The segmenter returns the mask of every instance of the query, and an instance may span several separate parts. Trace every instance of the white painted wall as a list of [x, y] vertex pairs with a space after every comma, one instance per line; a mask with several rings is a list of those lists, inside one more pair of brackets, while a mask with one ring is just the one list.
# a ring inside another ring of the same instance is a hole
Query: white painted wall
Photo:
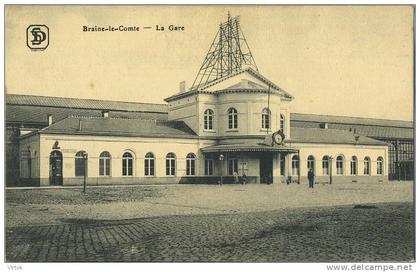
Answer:
[[[322, 159], [324, 155], [333, 156], [332, 165], [332, 175], [337, 177], [336, 164], [336, 160], [337, 156], [342, 155], [344, 158], [344, 176], [350, 176], [350, 163], [352, 156], [356, 156], [358, 159], [358, 175], [362, 176], [364, 172], [364, 159], [366, 156], [370, 157], [371, 163], [371, 172], [370, 176], [377, 176], [377, 158], [381, 156], [384, 160], [383, 166], [384, 172], [383, 176], [388, 176], [388, 147], [386, 146], [349, 145], [319, 144], [295, 144], [294, 146], [300, 149], [300, 172], [302, 176], [306, 176], [308, 171], [307, 164], [307, 159], [309, 155], [315, 156], [315, 176], [322, 176]], [[291, 162], [288, 170], [291, 172]]]
[[[59, 141], [60, 150], [63, 154], [63, 178], [75, 177], [75, 154], [82, 150], [87, 152], [89, 157], [88, 162], [88, 177], [99, 177], [99, 156], [102, 151], [109, 151], [112, 157], [111, 174], [112, 177], [122, 177], [122, 156], [125, 151], [131, 152], [135, 155], [134, 166], [134, 176], [139, 177], [144, 177], [144, 161], [146, 153], [151, 152], [155, 155], [155, 164], [156, 176], [166, 176], [165, 169], [165, 165], [166, 155], [171, 152], [175, 153], [177, 158], [176, 162], [176, 176], [181, 176], [185, 175], [186, 167], [186, 157], [188, 153], [194, 153], [197, 158], [197, 166], [201, 164], [201, 155], [198, 154], [199, 148], [199, 142], [197, 139], [151, 138], [125, 137], [93, 136], [51, 135], [41, 135], [41, 174], [41, 178], [46, 178], [50, 175], [48, 170], [49, 162], [49, 156], [52, 150], [51, 148], [55, 141]], [[198, 167], [197, 175], [202, 175], [202, 169]]]

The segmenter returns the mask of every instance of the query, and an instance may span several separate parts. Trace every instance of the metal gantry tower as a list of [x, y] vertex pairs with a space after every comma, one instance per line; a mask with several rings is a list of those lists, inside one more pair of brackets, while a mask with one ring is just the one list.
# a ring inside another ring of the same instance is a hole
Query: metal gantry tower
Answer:
[[258, 69], [247, 42], [240, 27], [240, 23], [239, 16], [232, 18], [228, 12], [228, 18], [226, 22], [220, 24], [219, 29], [194, 81], [191, 90], [196, 90], [205, 85], [230, 74], [242, 70], [246, 66], [251, 67], [258, 71]]

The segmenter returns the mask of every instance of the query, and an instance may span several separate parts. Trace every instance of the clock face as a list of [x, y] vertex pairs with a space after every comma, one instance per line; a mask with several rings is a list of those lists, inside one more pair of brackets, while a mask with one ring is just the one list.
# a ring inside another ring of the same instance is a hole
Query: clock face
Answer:
[[274, 141], [278, 144], [280, 144], [282, 142], [282, 138], [281, 135], [277, 134], [274, 136]]

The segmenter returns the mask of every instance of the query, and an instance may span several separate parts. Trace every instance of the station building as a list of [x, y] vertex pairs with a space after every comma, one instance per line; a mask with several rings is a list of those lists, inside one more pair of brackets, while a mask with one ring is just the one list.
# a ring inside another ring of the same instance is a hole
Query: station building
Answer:
[[[167, 103], [167, 118], [150, 120], [123, 116], [112, 117], [106, 109], [100, 111], [101, 116], [83, 115], [71, 114], [55, 122], [53, 115], [46, 115], [50, 122], [45, 128], [26, 131], [20, 128], [19, 145], [19, 178], [23, 183], [32, 182], [41, 186], [58, 185], [81, 185], [86, 174], [88, 185], [121, 184], [192, 183], [217, 183], [221, 178], [230, 183], [235, 171], [240, 176], [246, 175], [247, 182], [262, 183], [295, 181], [305, 182], [308, 169], [313, 168], [318, 182], [386, 181], [388, 177], [388, 144], [353, 132], [329, 128], [327, 123], [323, 127], [305, 128], [291, 126], [289, 104], [293, 97], [257, 72], [249, 68], [194, 91], [183, 91], [165, 99]], [[270, 107], [268, 103], [268, 92], [270, 92]]]
[[[88, 185], [129, 184], [210, 183], [232, 183], [235, 172], [249, 183], [306, 183], [308, 170], [313, 169], [318, 183], [387, 181], [390, 168], [394, 168], [394, 161], [390, 161], [390, 143], [383, 140], [396, 140], [383, 132], [382, 137], [372, 137], [370, 128], [378, 128], [381, 123], [388, 133], [394, 128], [404, 135], [406, 141], [412, 141], [412, 127], [407, 122], [310, 115], [292, 114], [290, 107], [293, 96], [251, 67], [229, 67], [218, 74], [216, 79], [202, 83], [188, 90], [181, 84], [178, 93], [164, 99], [167, 104], [155, 104], [17, 95], [6, 95], [6, 178], [8, 186], [31, 185], [45, 186], [64, 185], [81, 185], [85, 179]], [[229, 19], [225, 27], [233, 27]], [[409, 162], [415, 157], [408, 157]], [[398, 162], [397, 169], [402, 168]]]

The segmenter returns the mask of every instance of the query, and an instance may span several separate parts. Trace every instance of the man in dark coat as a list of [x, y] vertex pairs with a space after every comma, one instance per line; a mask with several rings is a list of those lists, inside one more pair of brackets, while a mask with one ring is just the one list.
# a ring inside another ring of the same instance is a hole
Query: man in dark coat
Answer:
[[312, 167], [310, 170], [309, 168], [308, 174], [309, 186], [310, 188], [314, 188], [314, 180], [315, 176]]

